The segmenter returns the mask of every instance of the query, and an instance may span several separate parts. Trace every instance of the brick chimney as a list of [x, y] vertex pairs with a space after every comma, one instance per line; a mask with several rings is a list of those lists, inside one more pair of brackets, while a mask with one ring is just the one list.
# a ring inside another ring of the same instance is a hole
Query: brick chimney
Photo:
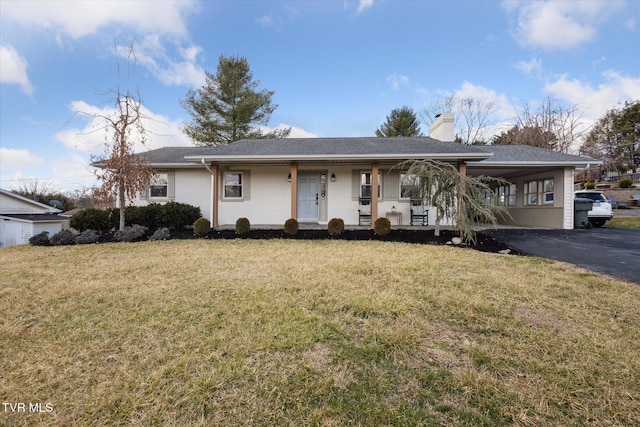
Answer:
[[431, 126], [429, 136], [432, 138], [447, 142], [453, 142], [455, 138], [454, 123], [454, 113], [444, 113], [436, 115], [436, 119]]

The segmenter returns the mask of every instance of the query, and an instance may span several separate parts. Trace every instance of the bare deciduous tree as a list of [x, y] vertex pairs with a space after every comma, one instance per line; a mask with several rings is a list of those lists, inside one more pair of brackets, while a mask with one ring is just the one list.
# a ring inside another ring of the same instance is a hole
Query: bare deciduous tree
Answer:
[[431, 103], [423, 112], [422, 117], [427, 126], [431, 126], [437, 115], [443, 113], [453, 113], [455, 118], [454, 121], [455, 125], [456, 141], [467, 145], [480, 144], [485, 144], [488, 142], [485, 134], [485, 130], [490, 127], [493, 123], [491, 118], [496, 109], [494, 101], [486, 98], [462, 97], [451, 95]]
[[[516, 111], [516, 128], [523, 131], [519, 136], [516, 143], [535, 146], [565, 153], [578, 148], [573, 145], [578, 143], [588, 131], [588, 127], [583, 119], [584, 114], [577, 105], [564, 105], [552, 97], [546, 97], [535, 112], [526, 101], [520, 109]], [[527, 129], [536, 131], [524, 131]]]
[[[96, 195], [99, 200], [111, 202], [117, 199], [120, 211], [119, 226], [120, 231], [125, 228], [125, 210], [128, 201], [134, 200], [138, 192], [145, 191], [154, 174], [148, 165], [144, 154], [135, 154], [136, 145], [144, 147], [147, 140], [146, 131], [143, 122], [144, 118], [142, 104], [139, 93], [133, 93], [128, 90], [122, 91], [119, 81], [117, 87], [109, 92], [113, 95], [114, 110], [112, 114], [80, 113], [104, 120], [105, 142], [105, 150], [102, 156], [92, 156], [92, 163], [101, 168], [95, 172], [97, 177], [101, 182], [101, 187], [96, 190]], [[135, 55], [131, 45], [128, 54], [128, 66], [135, 65]], [[120, 80], [118, 70], [118, 81]]]

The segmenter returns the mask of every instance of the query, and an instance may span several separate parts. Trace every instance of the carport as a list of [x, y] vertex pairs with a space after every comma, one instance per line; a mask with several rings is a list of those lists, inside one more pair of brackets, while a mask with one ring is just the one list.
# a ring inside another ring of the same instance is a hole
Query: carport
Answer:
[[586, 157], [551, 151], [524, 145], [491, 145], [478, 147], [494, 154], [490, 158], [467, 164], [467, 174], [474, 176], [482, 175], [503, 178], [511, 184], [495, 188], [499, 198], [493, 202], [506, 208], [511, 216], [500, 219], [500, 224], [524, 227], [541, 227], [559, 229], [574, 229], [573, 195], [574, 191], [574, 175], [576, 170], [581, 170], [600, 163], [599, 161]]

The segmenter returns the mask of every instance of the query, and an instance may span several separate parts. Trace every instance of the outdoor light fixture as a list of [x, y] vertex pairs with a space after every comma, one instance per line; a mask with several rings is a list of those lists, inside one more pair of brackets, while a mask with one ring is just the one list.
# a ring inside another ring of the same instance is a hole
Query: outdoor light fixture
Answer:
[[289, 173], [287, 178], [288, 182], [291, 182], [291, 173]]
[[330, 180], [331, 178], [331, 182], [335, 182], [336, 180], [336, 178], [335, 173], [332, 173]]

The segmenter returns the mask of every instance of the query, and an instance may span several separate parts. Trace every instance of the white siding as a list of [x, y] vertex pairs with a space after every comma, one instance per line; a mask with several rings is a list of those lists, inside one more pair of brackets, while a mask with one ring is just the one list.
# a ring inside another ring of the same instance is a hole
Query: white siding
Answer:
[[23, 222], [2, 219], [0, 225], [0, 247], [4, 247], [17, 245], [25, 243], [31, 235], [32, 224]]
[[243, 168], [234, 166], [233, 171], [241, 171], [249, 174], [244, 177], [243, 200], [224, 200], [223, 181], [219, 186], [219, 204], [218, 208], [219, 216], [218, 221], [220, 225], [234, 225], [237, 219], [243, 217], [247, 217], [252, 225], [282, 225], [291, 215], [291, 183], [286, 180], [291, 168], [286, 165], [276, 166], [254, 166]]
[[0, 247], [13, 246], [23, 244], [27, 244], [31, 237], [43, 231], [48, 231], [50, 237], [59, 232], [65, 222], [38, 222], [34, 223], [25, 221], [11, 220], [2, 219], [0, 225]]
[[151, 203], [158, 203], [162, 204], [171, 201], [188, 204], [193, 206], [200, 207], [202, 216], [209, 219], [211, 214], [211, 197], [210, 193], [211, 185], [211, 174], [204, 167], [197, 169], [179, 169], [169, 172], [170, 197], [159, 199], [150, 199], [146, 197], [146, 193], [141, 195], [134, 201], [134, 205], [139, 206], [145, 206]]
[[563, 229], [574, 229], [574, 197], [573, 184], [574, 186], [573, 168], [567, 167], [564, 170], [564, 218]]
[[29, 214], [38, 213], [36, 214], [44, 213], [59, 212], [59, 211], [51, 207], [32, 201], [20, 200], [22, 199], [6, 194], [0, 193], [0, 214]]
[[211, 184], [211, 174], [203, 167], [202, 169], [192, 170], [175, 170], [175, 202], [184, 203], [200, 207], [202, 216], [206, 218], [210, 218], [211, 208], [210, 192]]

